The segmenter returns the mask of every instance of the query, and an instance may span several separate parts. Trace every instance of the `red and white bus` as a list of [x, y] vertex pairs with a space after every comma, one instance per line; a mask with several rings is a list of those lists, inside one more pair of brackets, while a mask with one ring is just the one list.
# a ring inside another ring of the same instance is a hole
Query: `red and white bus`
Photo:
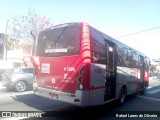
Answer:
[[145, 55], [130, 47], [124, 44], [94, 28], [88, 24], [84, 22], [77, 23], [70, 23], [62, 24], [48, 28], [43, 31], [39, 33], [39, 37], [34, 46], [32, 61], [36, 69], [34, 85], [34, 91], [37, 95], [69, 103], [80, 106], [88, 106], [99, 105], [104, 104], [112, 100], [118, 100], [122, 104], [124, 103], [126, 96], [134, 93], [140, 91], [144, 93], [149, 85], [148, 76], [148, 69], [149, 59]]

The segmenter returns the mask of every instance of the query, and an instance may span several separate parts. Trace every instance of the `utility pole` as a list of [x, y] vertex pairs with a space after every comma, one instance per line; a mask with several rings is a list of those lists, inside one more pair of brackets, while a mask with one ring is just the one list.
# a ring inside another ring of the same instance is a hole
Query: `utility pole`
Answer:
[[2, 33], [0, 33], [0, 59], [1, 61], [4, 57], [4, 47], [3, 43], [4, 39], [4, 34]]
[[[8, 41], [8, 32], [7, 34], [8, 30], [7, 32], [8, 28], [8, 24], [9, 20], [7, 18], [5, 31], [6, 35], [6, 41]], [[7, 48], [5, 44], [3, 44], [4, 46], [4, 60], [7, 60]]]
[[8, 21], [8, 18], [6, 22], [6, 27], [5, 32], [7, 35], [8, 25], [9, 19]]

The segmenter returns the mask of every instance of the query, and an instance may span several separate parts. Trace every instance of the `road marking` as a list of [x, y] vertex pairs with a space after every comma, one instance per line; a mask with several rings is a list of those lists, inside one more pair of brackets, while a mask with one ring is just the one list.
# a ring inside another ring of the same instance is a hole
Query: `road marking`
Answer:
[[160, 91], [160, 89], [155, 89], [157, 90], [153, 90], [149, 92], [146, 93], [152, 94], [156, 93]]
[[143, 98], [156, 101], [160, 102], [160, 99], [152, 98], [143, 96], [135, 95], [137, 97]]

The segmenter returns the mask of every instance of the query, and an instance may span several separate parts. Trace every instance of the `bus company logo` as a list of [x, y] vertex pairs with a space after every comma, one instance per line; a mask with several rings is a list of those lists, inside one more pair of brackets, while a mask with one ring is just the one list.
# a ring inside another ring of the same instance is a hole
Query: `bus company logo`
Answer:
[[53, 85], [56, 81], [57, 80], [53, 77], [51, 80], [51, 82]]
[[62, 78], [67, 79], [68, 74], [66, 73], [64, 73], [64, 77]]

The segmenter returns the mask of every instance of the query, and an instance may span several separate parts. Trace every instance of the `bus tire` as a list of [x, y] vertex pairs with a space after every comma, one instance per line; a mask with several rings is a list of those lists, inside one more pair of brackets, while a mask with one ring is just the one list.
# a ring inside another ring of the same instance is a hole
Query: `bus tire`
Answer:
[[126, 87], [122, 87], [120, 91], [119, 96], [118, 103], [121, 105], [123, 105], [125, 101], [127, 93], [126, 91]]
[[141, 94], [145, 94], [147, 90], [147, 87], [144, 87], [140, 92]]

